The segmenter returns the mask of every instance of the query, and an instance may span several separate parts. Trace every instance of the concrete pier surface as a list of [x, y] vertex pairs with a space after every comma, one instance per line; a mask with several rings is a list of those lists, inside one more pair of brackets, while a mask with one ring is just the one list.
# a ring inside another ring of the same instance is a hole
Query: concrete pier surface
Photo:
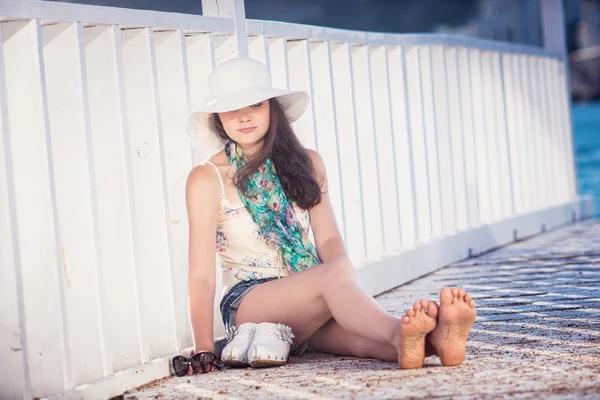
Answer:
[[423, 297], [435, 300], [442, 286], [463, 286], [477, 302], [478, 316], [469, 339], [467, 358], [462, 366], [442, 367], [436, 357], [427, 358], [425, 368], [415, 370], [400, 370], [392, 363], [374, 360], [309, 353], [293, 359], [284, 367], [265, 369], [230, 369], [212, 374], [166, 379], [126, 393], [124, 399], [196, 399], [203, 398], [226, 399], [349, 399], [442, 398], [465, 399], [496, 398], [538, 399], [600, 399], [600, 220], [580, 222], [451, 266], [377, 297], [381, 304], [392, 313], [400, 315], [413, 302]]

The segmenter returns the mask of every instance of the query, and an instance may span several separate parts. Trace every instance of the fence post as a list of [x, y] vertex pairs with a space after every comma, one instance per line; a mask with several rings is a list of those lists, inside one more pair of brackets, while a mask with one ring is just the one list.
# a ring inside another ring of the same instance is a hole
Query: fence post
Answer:
[[234, 34], [237, 43], [238, 57], [248, 57], [248, 48], [247, 31], [245, 11], [244, 0], [202, 0], [202, 10], [204, 16], [218, 17], [223, 18], [232, 18], [234, 23]]

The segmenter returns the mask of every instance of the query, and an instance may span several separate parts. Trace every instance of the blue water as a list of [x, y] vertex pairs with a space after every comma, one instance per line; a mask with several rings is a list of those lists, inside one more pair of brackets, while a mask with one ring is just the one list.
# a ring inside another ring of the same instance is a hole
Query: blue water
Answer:
[[576, 150], [576, 159], [578, 174], [578, 185], [580, 194], [590, 194], [594, 196], [595, 200], [594, 212], [596, 217], [600, 217], [600, 102], [594, 102], [596, 103], [574, 104], [572, 110], [574, 126], [574, 135]]

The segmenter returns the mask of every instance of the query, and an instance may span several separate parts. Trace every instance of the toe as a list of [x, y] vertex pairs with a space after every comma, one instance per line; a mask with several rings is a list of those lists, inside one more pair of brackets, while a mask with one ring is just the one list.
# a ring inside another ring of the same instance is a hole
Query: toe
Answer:
[[465, 294], [465, 290], [461, 288], [459, 290], [459, 298], [462, 298], [460, 299], [464, 298]]
[[402, 317], [403, 324], [404, 323], [408, 323], [410, 322], [410, 318], [409, 317], [405, 315], [405, 316]]
[[427, 315], [435, 319], [437, 319], [439, 312], [439, 307], [435, 301], [431, 301], [428, 303], [427, 310]]
[[475, 308], [475, 302], [472, 300], [470, 300], [469, 303], [469, 305], [471, 308]]
[[412, 309], [408, 309], [406, 312], [406, 316], [410, 317], [414, 317], [415, 313], [415, 310]]
[[453, 297], [458, 297], [459, 293], [459, 289], [457, 288], [453, 288], [451, 289]]
[[445, 304], [451, 304], [452, 302], [453, 295], [451, 289], [447, 287], [443, 287], [440, 293], [440, 302], [442, 305]]
[[413, 304], [413, 309], [418, 312], [419, 311], [422, 309], [421, 303], [417, 302]]
[[429, 302], [429, 301], [425, 299], [421, 299], [420, 302], [421, 305], [423, 309], [427, 309]]
[[464, 297], [464, 301], [468, 303], [471, 301], [471, 297], [470, 294], [466, 293]]

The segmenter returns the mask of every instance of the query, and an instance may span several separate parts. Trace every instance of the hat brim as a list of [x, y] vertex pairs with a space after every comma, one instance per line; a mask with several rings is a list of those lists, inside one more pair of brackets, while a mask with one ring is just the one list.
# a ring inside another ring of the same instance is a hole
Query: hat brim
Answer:
[[302, 91], [289, 91], [271, 88], [253, 88], [250, 90], [243, 90], [232, 93], [217, 100], [209, 101], [200, 109], [190, 114], [187, 125], [188, 132], [194, 138], [198, 140], [205, 146], [212, 149], [221, 148], [227, 141], [220, 138], [217, 133], [213, 131], [209, 123], [209, 118], [211, 114], [237, 110], [272, 98], [276, 98], [283, 108], [290, 123], [294, 122], [302, 116], [308, 107], [309, 101], [309, 97], [307, 93]]

